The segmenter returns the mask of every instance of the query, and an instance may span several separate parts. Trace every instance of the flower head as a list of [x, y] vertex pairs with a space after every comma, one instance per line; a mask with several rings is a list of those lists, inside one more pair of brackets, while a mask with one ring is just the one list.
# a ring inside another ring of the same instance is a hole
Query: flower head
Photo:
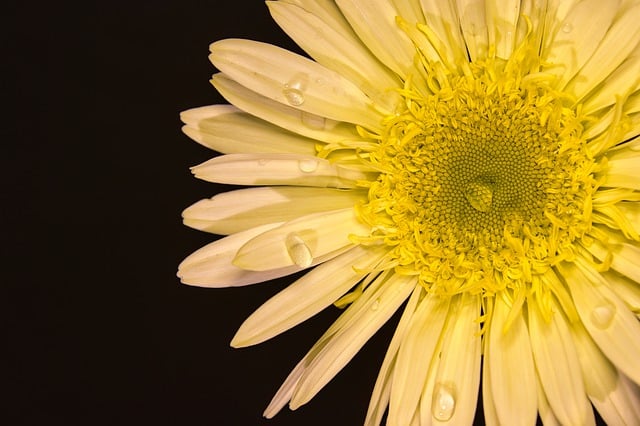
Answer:
[[224, 154], [193, 168], [195, 176], [213, 182], [251, 186], [200, 201], [183, 212], [187, 226], [227, 236], [190, 255], [180, 266], [179, 276], [187, 284], [214, 287], [247, 285], [314, 267], [248, 317], [232, 341], [233, 347], [260, 343], [302, 322], [332, 304], [347, 309], [291, 373], [264, 413], [271, 418], [288, 402], [292, 410], [309, 401], [404, 303], [403, 312], [375, 385], [365, 424], [379, 424], [388, 408], [387, 424], [471, 424], [480, 386], [487, 424], [535, 424], [538, 414], [544, 423], [593, 424], [593, 407], [610, 424], [631, 424], [640, 420], [640, 234], [640, 26], [640, 2], [625, 0], [603, 3], [593, 0], [505, 1], [283, 0], [266, 2], [275, 20], [314, 60], [260, 42], [232, 39], [212, 43], [210, 60], [220, 71], [211, 82], [231, 104], [203, 107], [183, 112], [184, 132], [202, 144]]

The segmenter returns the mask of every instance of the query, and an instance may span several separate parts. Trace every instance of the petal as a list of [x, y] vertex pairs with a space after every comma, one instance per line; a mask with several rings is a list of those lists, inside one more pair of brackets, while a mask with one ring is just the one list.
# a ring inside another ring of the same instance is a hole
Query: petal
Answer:
[[478, 321], [481, 312], [479, 296], [472, 295], [465, 293], [454, 303], [448, 315], [454, 320], [447, 327], [443, 337], [442, 349], [435, 379], [435, 384], [432, 395], [427, 395], [432, 401], [429, 408], [435, 424], [459, 425], [472, 424], [475, 415], [480, 377], [481, 346], [480, 329]]
[[242, 347], [257, 344], [269, 339], [291, 328], [313, 316], [336, 301], [364, 277], [375, 264], [382, 258], [383, 252], [360, 247], [355, 248], [337, 257], [318, 266], [290, 285], [266, 302], [244, 321], [231, 342], [232, 347]]
[[538, 403], [539, 416], [541, 421], [544, 426], [561, 426], [561, 424], [558, 420], [553, 411], [546, 396], [538, 375], [536, 376]]
[[609, 271], [601, 273], [608, 285], [625, 304], [629, 309], [636, 314], [640, 314], [640, 285], [632, 280], [614, 271]]
[[239, 248], [252, 238], [270, 229], [276, 228], [282, 223], [274, 223], [265, 225], [215, 241], [198, 250], [186, 258], [179, 266], [178, 275], [185, 284], [209, 287], [217, 287], [240, 286], [265, 281], [299, 271], [301, 267], [292, 267], [263, 272], [244, 271], [231, 263]]
[[415, 51], [413, 44], [403, 31], [397, 26], [396, 19], [398, 12], [389, 0], [372, 0], [365, 2], [350, 0], [336, 0], [336, 2], [358, 36], [367, 47], [379, 60], [402, 78], [406, 78], [413, 66]]
[[583, 105], [583, 113], [590, 114], [601, 109], [612, 105], [617, 101], [617, 97], [621, 97], [638, 89], [640, 72], [640, 54], [636, 54], [629, 57], [613, 72], [605, 79], [601, 85], [597, 87], [593, 94], [585, 98]]
[[520, 0], [486, 0], [486, 10], [485, 8], [486, 17], [488, 40], [490, 46], [495, 46], [496, 56], [505, 59], [509, 59], [515, 46], [516, 38], [516, 28], [520, 13]]
[[508, 329], [504, 330], [507, 319], [511, 319], [510, 307], [499, 293], [495, 298], [495, 302], [491, 320], [489, 337], [489, 358], [484, 361], [491, 364], [489, 369], [493, 399], [500, 424], [511, 425], [534, 425], [537, 417], [536, 387], [534, 363], [526, 325], [522, 313], [518, 312], [514, 317]]
[[295, 409], [309, 401], [323, 387], [343, 368], [368, 340], [395, 312], [411, 293], [416, 285], [416, 278], [394, 274], [360, 306], [352, 305], [349, 309], [353, 308], [358, 311], [350, 325], [341, 329], [322, 349], [313, 359], [304, 373], [291, 399], [291, 408]]
[[330, 70], [311, 60], [267, 43], [238, 39], [227, 39], [213, 43], [210, 47], [210, 60], [218, 69], [242, 85], [253, 91], [283, 104], [292, 106], [306, 112], [337, 120], [342, 120], [358, 124], [373, 130], [380, 129], [383, 114], [379, 114], [370, 106], [371, 100], [352, 83], [334, 71]]
[[396, 328], [392, 339], [389, 345], [383, 362], [378, 374], [368, 409], [365, 421], [365, 426], [370, 426], [379, 425], [388, 405], [391, 391], [391, 383], [396, 362], [398, 350], [407, 333], [409, 325], [414, 314], [420, 298], [424, 290], [421, 286], [416, 286], [405, 308], [402, 316]]
[[[618, 15], [593, 54], [565, 89], [576, 94], [580, 99], [600, 84], [609, 75], [637, 48], [640, 37], [640, 27], [637, 22], [640, 17], [640, 3], [618, 14]], [[600, 1], [598, 10], [605, 14], [606, 7], [602, 6], [603, 1]], [[631, 82], [637, 83], [637, 75]]]
[[408, 424], [411, 420], [413, 413], [417, 411], [431, 363], [439, 343], [449, 308], [449, 298], [444, 299], [428, 294], [420, 303], [411, 321], [406, 337], [402, 342], [398, 353], [392, 381], [388, 419], [388, 423], [396, 425]]
[[528, 303], [529, 334], [537, 371], [548, 402], [557, 420], [562, 424], [573, 424], [580, 425], [595, 424], [592, 408], [587, 398], [582, 379], [582, 374], [578, 360], [578, 356], [565, 319], [559, 306], [551, 299], [546, 301], [553, 312], [550, 323], [546, 321], [536, 301]]
[[[569, 80], [578, 72], [600, 44], [616, 15], [620, 0], [583, 0], [574, 4], [568, 12], [567, 16], [559, 22], [553, 22], [549, 32], [552, 36], [546, 43], [542, 59], [555, 66], [547, 71], [559, 76], [558, 88], [564, 88]], [[593, 12], [598, 9], [598, 13]]]
[[390, 89], [403, 87], [401, 81], [387, 68], [378, 61], [362, 44], [355, 34], [351, 31], [346, 32], [340, 27], [333, 27], [316, 15], [308, 12], [301, 7], [281, 1], [271, 1], [267, 2], [274, 19], [294, 41], [319, 63], [339, 73], [354, 83], [376, 103], [381, 105], [384, 111], [395, 111], [397, 100], [397, 94]]
[[633, 408], [640, 400], [640, 396], [628, 393], [623, 381], [617, 370], [602, 353], [581, 324], [574, 324], [571, 329], [577, 352], [587, 393], [592, 403], [607, 424], [616, 425], [633, 424], [634, 419], [637, 420]]
[[640, 271], [638, 267], [640, 263], [640, 248], [633, 244], [625, 243], [618, 243], [614, 240], [604, 245], [600, 242], [596, 241], [587, 248], [594, 256], [603, 261], [612, 254], [610, 267], [640, 284]]
[[446, 55], [446, 59], [448, 63], [454, 63], [460, 58], [466, 55], [466, 50], [463, 38], [459, 28], [460, 28], [457, 10], [454, 2], [435, 0], [421, 0], [423, 11], [428, 28], [431, 29], [438, 39], [446, 48], [442, 49], [438, 49], [438, 52]]
[[488, 46], [488, 36], [485, 5], [484, 1], [470, 0], [458, 0], [458, 15], [460, 18], [460, 24], [466, 47], [472, 62], [486, 57]]
[[353, 125], [329, 119], [325, 117], [309, 113], [280, 103], [251, 91], [220, 72], [212, 77], [211, 81], [215, 88], [230, 102], [242, 110], [271, 123], [299, 134], [328, 143], [335, 143], [345, 140], [353, 139], [357, 140], [361, 139]]
[[371, 176], [356, 170], [350, 169], [313, 156], [305, 156], [293, 154], [229, 154], [214, 158], [191, 169], [196, 177], [211, 182], [241, 185], [293, 185], [323, 187], [354, 188], [358, 180], [368, 180]]
[[562, 266], [564, 276], [574, 300], [579, 315], [585, 327], [595, 342], [614, 365], [637, 383], [640, 383], [640, 337], [640, 323], [617, 296], [607, 287], [603, 277], [583, 260], [577, 257], [575, 264], [567, 263]]
[[261, 271], [297, 265], [303, 267], [310, 265], [314, 259], [349, 247], [353, 245], [349, 238], [351, 234], [368, 235], [370, 231], [368, 226], [363, 225], [358, 221], [352, 208], [328, 212], [324, 212], [308, 215], [286, 223], [276, 228], [261, 234], [250, 240], [239, 250], [234, 261], [235, 265], [248, 270]]
[[263, 224], [277, 222], [285, 222], [299, 217], [318, 212], [336, 210], [355, 206], [358, 202], [366, 199], [366, 192], [359, 190], [341, 190], [328, 188], [284, 187], [267, 187], [251, 188], [221, 193], [209, 199], [201, 200], [186, 209], [182, 214], [185, 225], [207, 232], [226, 235], [246, 230]]
[[213, 105], [188, 110], [181, 113], [181, 120], [186, 124], [182, 129], [184, 133], [197, 142], [209, 148], [222, 153], [294, 153], [304, 155], [313, 155], [317, 152], [316, 147], [317, 141], [298, 135], [251, 116], [230, 105]]

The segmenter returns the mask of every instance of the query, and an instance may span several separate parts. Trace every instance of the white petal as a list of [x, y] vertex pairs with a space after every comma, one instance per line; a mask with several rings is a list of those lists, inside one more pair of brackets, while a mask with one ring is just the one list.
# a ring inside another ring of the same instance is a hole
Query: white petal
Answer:
[[392, 376], [396, 363], [397, 353], [400, 346], [406, 335], [409, 325], [421, 296], [424, 290], [422, 286], [416, 286], [406, 306], [389, 345], [383, 362], [378, 374], [368, 409], [365, 421], [365, 426], [375, 426], [379, 425], [381, 421], [389, 402], [391, 387]]
[[354, 188], [358, 180], [369, 180], [372, 176], [313, 156], [307, 156], [292, 154], [265, 154], [230, 154], [216, 157], [191, 169], [196, 177], [211, 182], [241, 185], [293, 185], [321, 187]]
[[210, 60], [218, 69], [249, 89], [283, 104], [292, 106], [306, 112], [337, 120], [359, 124], [373, 130], [380, 129], [383, 114], [379, 114], [370, 106], [371, 100], [352, 83], [334, 71], [330, 70], [311, 60], [270, 44], [240, 39], [227, 39], [213, 43], [210, 47], [211, 52]]
[[183, 132], [197, 142], [209, 148], [222, 153], [294, 153], [304, 155], [313, 155], [317, 152], [316, 147], [317, 141], [290, 132], [247, 114], [230, 105], [213, 105], [188, 110], [181, 113], [181, 119], [186, 125], [182, 128]]
[[458, 15], [460, 18], [460, 25], [464, 38], [466, 47], [472, 61], [476, 61], [485, 58], [487, 54], [488, 44], [488, 36], [485, 5], [484, 1], [470, 0], [457, 0], [458, 8]]
[[[599, 44], [597, 49], [568, 85], [566, 89], [577, 95], [579, 99], [597, 86], [621, 64], [638, 45], [640, 38], [640, 27], [637, 22], [640, 17], [640, 3], [619, 14]], [[600, 0], [598, 10], [605, 14], [606, 7]]]
[[375, 265], [381, 258], [383, 253], [362, 247], [355, 248], [337, 257], [318, 266], [290, 285], [266, 302], [244, 321], [231, 342], [232, 347], [242, 347], [257, 344], [269, 339], [291, 328], [313, 316], [334, 302], [343, 295], [367, 274], [369, 269]]
[[617, 97], [621, 97], [638, 89], [640, 70], [640, 53], [629, 57], [610, 75], [604, 81], [591, 96], [588, 96], [583, 103], [583, 113], [590, 114], [603, 108], [612, 105], [617, 101]]
[[459, 58], [466, 57], [464, 40], [460, 31], [459, 19], [456, 6], [454, 2], [437, 0], [420, 0], [427, 25], [435, 34], [439, 40], [446, 48], [437, 50], [441, 54], [445, 54], [448, 63], [455, 63]]
[[359, 190], [342, 190], [327, 188], [283, 187], [265, 187], [251, 188], [221, 193], [209, 199], [201, 200], [186, 209], [182, 214], [185, 225], [204, 231], [224, 235], [235, 233], [267, 223], [290, 221], [298, 217], [318, 212], [334, 210], [355, 206], [358, 202], [366, 199], [366, 192]]
[[537, 396], [539, 416], [541, 421], [544, 426], [561, 426], [561, 423], [559, 422], [549, 404], [549, 402], [546, 396], [538, 375], [536, 375], [537, 391]]
[[496, 52], [496, 56], [507, 60], [511, 55], [515, 46], [516, 38], [516, 28], [520, 13], [520, 0], [486, 0], [486, 17], [488, 40], [490, 46], [495, 46]]
[[616, 369], [601, 352], [581, 324], [574, 324], [571, 329], [576, 347], [586, 390], [592, 403], [607, 424], [615, 425], [634, 424], [633, 422], [638, 420], [635, 416], [633, 408], [634, 403], [640, 402], [640, 397], [628, 393], [621, 377]]
[[428, 294], [420, 303], [411, 321], [406, 337], [402, 342], [398, 353], [392, 381], [388, 420], [389, 424], [397, 425], [408, 424], [418, 407], [432, 360], [441, 339], [441, 335], [449, 308], [449, 298], [444, 299]]
[[366, 304], [360, 307], [353, 305], [349, 308], [359, 309], [351, 324], [343, 329], [327, 343], [311, 362], [302, 377], [292, 397], [290, 408], [294, 409], [306, 403], [342, 369], [369, 339], [393, 314], [412, 292], [416, 284], [416, 278], [394, 274], [376, 291], [370, 297]]
[[[493, 396], [491, 378], [491, 365], [488, 361], [490, 357], [491, 347], [488, 343], [490, 332], [490, 330], [485, 330], [483, 345], [482, 379], [481, 381], [482, 387], [483, 410], [485, 425], [498, 425], [498, 416], [496, 410], [496, 405]], [[493, 368], [501, 368], [501, 366], [493, 366]]]
[[302, 267], [310, 265], [314, 259], [353, 246], [349, 235], [368, 235], [371, 229], [358, 221], [352, 208], [340, 210], [313, 214], [293, 220], [253, 238], [240, 248], [234, 260], [235, 265], [248, 270], [261, 271], [297, 265]]
[[325, 142], [332, 143], [353, 139], [360, 140], [355, 127], [351, 124], [333, 120], [288, 106], [256, 93], [243, 86], [221, 73], [214, 75], [211, 81], [215, 88], [230, 102], [239, 108], [255, 116], [296, 133]]
[[378, 59], [402, 78], [406, 78], [409, 72], [413, 67], [413, 62], [415, 54], [415, 49], [412, 43], [406, 35], [396, 24], [396, 17], [398, 13], [393, 4], [388, 0], [372, 0], [365, 2], [350, 0], [336, 0], [336, 2], [360, 39]]
[[452, 425], [467, 425], [472, 424], [475, 415], [480, 377], [481, 346], [480, 327], [477, 320], [481, 313], [480, 304], [480, 297], [467, 294], [462, 294], [454, 303], [448, 315], [452, 320], [447, 326], [444, 336], [440, 360], [435, 379], [435, 385], [432, 394], [425, 395], [432, 401], [429, 408], [433, 419], [433, 424]]
[[[617, 12], [620, 0], [583, 0], [576, 3], [568, 12], [567, 16], [560, 22], [553, 23], [554, 27], [549, 29], [553, 35], [546, 43], [542, 59], [557, 66], [547, 71], [556, 74], [559, 78], [559, 88], [563, 88], [593, 54], [608, 30]], [[595, 9], [599, 13], [594, 13]]]
[[640, 323], [618, 297], [606, 285], [602, 276], [580, 258], [577, 258], [576, 263], [563, 265], [563, 274], [573, 297], [577, 310], [584, 325], [595, 342], [616, 367], [622, 371], [637, 383], [640, 383], [640, 337]]
[[280, 1], [267, 2], [274, 19], [296, 43], [304, 49], [312, 57], [321, 64], [339, 73], [354, 83], [375, 102], [388, 111], [395, 111], [397, 95], [392, 89], [401, 87], [402, 83], [392, 72], [378, 61], [359, 40], [352, 31], [346, 32], [342, 29], [330, 26], [318, 16], [305, 10], [301, 7]]
[[555, 416], [561, 424], [587, 425], [595, 423], [591, 406], [586, 396], [578, 356], [565, 319], [559, 306], [552, 299], [547, 301], [553, 313], [550, 322], [546, 321], [537, 302], [528, 302], [529, 334], [537, 371], [548, 402], [552, 409]]
[[489, 338], [489, 358], [484, 361], [490, 363], [491, 385], [493, 399], [500, 424], [511, 425], [534, 425], [537, 417], [536, 387], [534, 363], [526, 325], [522, 313], [518, 312], [507, 330], [503, 330], [511, 308], [503, 299], [499, 293], [495, 298], [495, 302], [491, 319]]
[[605, 279], [607, 284], [625, 304], [631, 311], [637, 314], [640, 314], [640, 285], [628, 278], [614, 271], [609, 271], [601, 273]]

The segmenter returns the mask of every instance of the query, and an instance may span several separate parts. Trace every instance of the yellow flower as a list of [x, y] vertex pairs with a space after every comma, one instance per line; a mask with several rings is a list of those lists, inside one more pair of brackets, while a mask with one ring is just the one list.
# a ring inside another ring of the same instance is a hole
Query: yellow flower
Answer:
[[183, 214], [187, 226], [227, 236], [193, 253], [179, 267], [183, 283], [209, 287], [237, 286], [260, 282], [315, 267], [266, 303], [245, 321], [231, 343], [235, 348], [260, 343], [298, 324], [333, 304], [347, 309], [290, 374], [264, 413], [271, 418], [288, 402], [292, 410], [310, 401], [404, 303], [404, 311], [378, 375], [365, 424], [379, 424], [387, 408], [390, 425], [472, 424], [481, 386], [486, 424], [534, 425], [539, 414], [544, 424], [594, 424], [593, 406], [609, 424], [638, 424], [640, 418], [640, 90], [640, 2], [636, 0], [504, 0], [335, 0], [284, 0], [266, 2], [274, 19], [314, 60], [308, 59], [271, 45], [234, 38], [212, 43], [210, 59], [220, 71], [211, 83], [232, 105], [207, 106], [183, 112], [184, 132], [198, 142], [224, 154], [193, 168], [194, 175], [207, 181], [255, 187], [223, 193], [190, 206]]

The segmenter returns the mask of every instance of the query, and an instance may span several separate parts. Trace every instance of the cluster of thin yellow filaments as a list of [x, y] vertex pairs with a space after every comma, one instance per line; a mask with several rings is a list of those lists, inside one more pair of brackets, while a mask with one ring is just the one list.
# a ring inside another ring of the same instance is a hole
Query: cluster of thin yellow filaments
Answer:
[[522, 78], [526, 73], [501, 60], [488, 59], [471, 65], [461, 75], [448, 75], [445, 79], [429, 85], [429, 89], [406, 87], [401, 91], [407, 109], [386, 119], [384, 132], [363, 157], [373, 167], [381, 171], [376, 181], [368, 182], [369, 201], [356, 209], [360, 219], [372, 227], [372, 233], [361, 241], [365, 243], [384, 243], [390, 247], [388, 261], [398, 273], [418, 276], [420, 282], [428, 291], [447, 296], [467, 292], [488, 296], [506, 288], [515, 289], [530, 285], [557, 263], [574, 258], [574, 243], [591, 230], [591, 200], [597, 186], [594, 176], [597, 166], [587, 149], [581, 134], [584, 120], [565, 96], [549, 88], [543, 80]]

